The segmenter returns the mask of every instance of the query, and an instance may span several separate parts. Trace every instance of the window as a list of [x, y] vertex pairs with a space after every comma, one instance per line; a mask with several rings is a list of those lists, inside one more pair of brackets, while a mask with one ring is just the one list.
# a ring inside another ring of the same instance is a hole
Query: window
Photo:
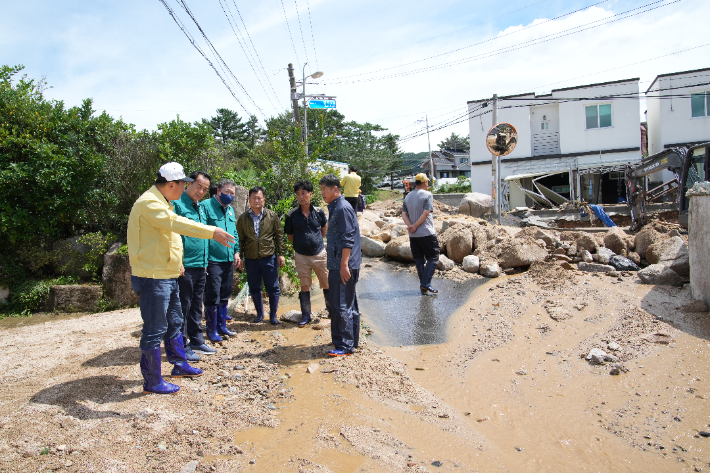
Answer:
[[541, 125], [541, 130], [545, 130], [549, 129], [549, 123], [547, 122], [542, 122]]
[[448, 178], [450, 173], [448, 172], [440, 171], [440, 178]]
[[606, 104], [602, 105], [585, 106], [586, 118], [586, 129], [603, 128], [612, 126], [611, 113], [611, 104]]
[[691, 94], [691, 111], [692, 109], [691, 117], [701, 117], [710, 116], [710, 91], [706, 91], [699, 93]]
[[460, 158], [460, 163], [467, 163], [469, 162], [469, 158]]

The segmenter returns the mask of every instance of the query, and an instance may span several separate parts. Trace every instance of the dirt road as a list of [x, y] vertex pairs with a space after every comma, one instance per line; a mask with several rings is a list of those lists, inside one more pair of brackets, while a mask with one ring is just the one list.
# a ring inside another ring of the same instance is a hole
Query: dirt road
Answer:
[[[642, 286], [634, 276], [615, 278], [573, 272], [543, 263], [520, 275], [496, 279], [477, 289], [449, 321], [449, 343], [425, 346], [381, 347], [366, 342], [355, 356], [328, 360], [329, 321], [302, 330], [288, 323], [277, 327], [250, 324], [253, 314], [236, 313], [230, 327], [238, 334], [197, 365], [206, 371], [202, 378], [177, 380], [182, 390], [175, 396], [142, 395], [138, 343], [141, 323], [137, 309], [71, 318], [34, 318], [1, 321], [0, 424], [0, 471], [146, 472], [239, 471], [271, 472], [528, 471], [678, 472], [710, 469], [710, 439], [699, 434], [710, 430], [710, 320], [707, 312], [694, 312], [688, 289]], [[600, 348], [619, 360], [594, 366], [582, 358], [593, 348]], [[378, 314], [365, 314], [375, 328]], [[377, 263], [362, 272], [383, 270]]]

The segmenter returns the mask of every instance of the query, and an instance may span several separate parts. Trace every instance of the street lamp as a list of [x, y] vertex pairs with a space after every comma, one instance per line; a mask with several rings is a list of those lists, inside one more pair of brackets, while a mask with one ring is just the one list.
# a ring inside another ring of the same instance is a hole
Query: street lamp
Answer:
[[311, 78], [316, 79], [323, 76], [324, 72], [318, 71], [313, 73], [308, 76], [305, 75], [305, 68], [308, 63], [306, 62], [303, 66], [303, 78], [302, 83], [303, 91], [304, 125], [304, 137], [306, 157], [308, 157], [308, 143], [307, 132], [308, 128], [307, 121], [307, 108], [305, 87], [307, 78]]

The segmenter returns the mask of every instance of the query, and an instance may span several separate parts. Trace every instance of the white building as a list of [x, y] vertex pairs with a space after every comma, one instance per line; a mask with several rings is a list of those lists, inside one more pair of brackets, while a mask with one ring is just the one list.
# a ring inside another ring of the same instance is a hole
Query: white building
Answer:
[[646, 91], [649, 154], [656, 154], [667, 148], [710, 141], [710, 68], [658, 75]]
[[[623, 165], [641, 160], [640, 116], [638, 78], [624, 80], [557, 89], [546, 95], [529, 93], [498, 98], [498, 122], [507, 122], [517, 129], [518, 137], [517, 145], [513, 152], [501, 160], [501, 176], [510, 186], [503, 186], [504, 202], [509, 199], [509, 208], [530, 205], [537, 196], [559, 203], [565, 199], [580, 198], [592, 203], [616, 203], [620, 193]], [[474, 191], [490, 194], [492, 185], [491, 156], [485, 144], [485, 137], [492, 125], [490, 113], [481, 115], [492, 107], [489, 99], [468, 101], [469, 113], [470, 162]]]

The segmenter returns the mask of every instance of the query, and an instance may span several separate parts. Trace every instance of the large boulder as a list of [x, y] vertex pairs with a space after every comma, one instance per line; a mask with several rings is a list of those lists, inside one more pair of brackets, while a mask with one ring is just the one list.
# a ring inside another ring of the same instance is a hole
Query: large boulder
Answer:
[[408, 233], [407, 226], [403, 224], [393, 227], [390, 231], [390, 235], [391, 239], [394, 239], [400, 236], [404, 235], [408, 236]]
[[597, 251], [598, 245], [596, 239], [592, 236], [588, 234], [584, 233], [585, 234], [580, 235], [576, 242], [576, 246], [578, 250], [585, 250], [589, 252], [589, 253], [593, 253]]
[[615, 254], [625, 256], [627, 253], [627, 241], [630, 237], [622, 230], [618, 227], [611, 227], [604, 236], [604, 246], [614, 252]]
[[385, 250], [386, 246], [383, 242], [372, 239], [365, 236], [361, 236], [361, 241], [362, 255], [370, 257], [381, 257], [385, 255]]
[[640, 268], [630, 259], [619, 255], [616, 255], [610, 259], [609, 264], [615, 268], [619, 271], [639, 271]]
[[641, 258], [647, 259], [646, 254], [648, 248], [655, 244], [668, 238], [668, 235], [659, 232], [649, 225], [643, 228], [635, 237], [635, 250]]
[[462, 264], [463, 262], [463, 267], [464, 271], [471, 273], [478, 273], [480, 268], [480, 261], [478, 257], [474, 255], [469, 255], [464, 258]]
[[535, 262], [540, 262], [545, 260], [548, 255], [546, 248], [542, 247], [535, 241], [528, 239], [510, 238], [504, 240], [496, 247], [498, 254], [498, 262], [503, 267], [517, 267], [528, 266]]
[[495, 263], [488, 263], [481, 265], [480, 270], [480, 274], [485, 277], [492, 278], [496, 278], [500, 276], [502, 272], [499, 264], [494, 262]]
[[363, 218], [360, 218], [358, 224], [359, 222], [359, 227], [361, 236], [370, 236], [374, 234], [377, 234], [381, 232], [380, 228], [374, 221]]
[[381, 241], [385, 243], [389, 242], [391, 239], [391, 234], [390, 230], [384, 230], [379, 233], [372, 235], [371, 236], [372, 239]]
[[597, 249], [598, 261], [599, 263], [604, 264], [608, 264], [611, 258], [616, 255], [613, 251], [607, 248], [603, 247], [598, 247]]
[[441, 237], [440, 242], [443, 252], [456, 263], [462, 263], [463, 259], [473, 251], [473, 236], [469, 227], [464, 225], [457, 225], [449, 228]]
[[466, 193], [459, 204], [459, 213], [482, 219], [486, 214], [490, 214], [492, 210], [494, 202], [490, 195], [479, 193]]
[[586, 272], [603, 272], [605, 273], [608, 272], [616, 270], [613, 266], [604, 264], [592, 263], [588, 263], [580, 262], [578, 265], [578, 270]]
[[101, 234], [95, 233], [75, 236], [55, 243], [53, 248], [56, 259], [57, 272], [64, 275], [75, 276], [87, 280], [93, 279], [96, 276], [103, 265], [103, 255], [108, 246], [106, 239]]
[[247, 187], [240, 186], [236, 186], [236, 191], [235, 196], [231, 204], [230, 204], [234, 210], [237, 217], [238, 217], [247, 209], [248, 191]]
[[638, 272], [639, 277], [644, 284], [653, 285], [660, 285], [681, 286], [684, 284], [685, 280], [668, 266], [660, 264], [652, 264]]
[[411, 250], [408, 236], [401, 236], [391, 240], [391, 241], [386, 244], [385, 251], [386, 255], [396, 260], [404, 262], [412, 262], [414, 261]]
[[50, 286], [48, 301], [48, 310], [52, 311], [69, 312], [96, 312], [98, 309], [98, 304], [102, 296], [102, 291], [100, 286], [75, 285], [57, 285], [55, 286]]
[[646, 256], [647, 261], [652, 264], [659, 264], [668, 266], [674, 271], [681, 276], [688, 276], [690, 271], [689, 264], [689, 256], [688, 247], [680, 236], [676, 236], [671, 238], [657, 242], [652, 245], [647, 249]]
[[446, 256], [444, 255], [440, 255], [439, 260], [437, 265], [437, 269], [443, 271], [448, 271], [454, 268], [455, 266], [454, 262]]
[[102, 281], [106, 297], [115, 302], [122, 307], [128, 307], [137, 305], [140, 300], [132, 288], [131, 281], [131, 268], [128, 255], [118, 251], [122, 246], [119, 241], [111, 246], [109, 250], [104, 256], [104, 263], [102, 275]]

